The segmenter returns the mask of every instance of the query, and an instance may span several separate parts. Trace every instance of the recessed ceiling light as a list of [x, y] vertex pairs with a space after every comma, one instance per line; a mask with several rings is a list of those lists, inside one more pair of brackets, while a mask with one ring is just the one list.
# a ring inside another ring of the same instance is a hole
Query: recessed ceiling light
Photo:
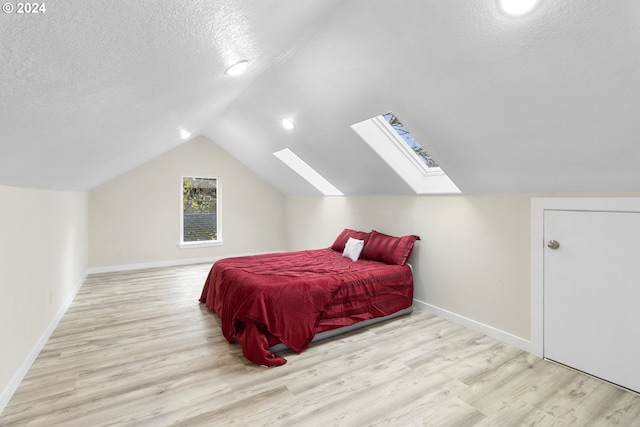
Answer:
[[500, 0], [500, 5], [503, 11], [507, 14], [513, 16], [520, 16], [525, 14], [531, 11], [537, 4], [539, 0]]
[[245, 72], [248, 67], [249, 61], [247, 60], [242, 60], [232, 65], [225, 70], [225, 74], [234, 76], [239, 75]]
[[281, 122], [283, 127], [288, 130], [292, 130], [295, 129], [295, 125], [290, 119], [284, 118], [283, 118]]
[[186, 130], [182, 128], [180, 130], [180, 135], [181, 139], [185, 140], [189, 138], [191, 135], [191, 133]]

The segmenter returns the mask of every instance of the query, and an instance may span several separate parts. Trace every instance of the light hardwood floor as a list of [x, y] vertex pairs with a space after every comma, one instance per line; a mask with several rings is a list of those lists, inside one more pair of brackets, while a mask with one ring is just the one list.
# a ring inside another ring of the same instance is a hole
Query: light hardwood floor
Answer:
[[229, 345], [221, 335], [218, 318], [197, 302], [210, 265], [199, 265], [90, 276], [1, 416], [0, 426], [100, 426], [120, 424], [150, 426], [177, 425], [219, 425], [364, 426], [368, 425], [489, 426], [636, 426], [640, 425], [640, 396], [547, 361], [422, 311], [316, 344], [301, 354], [286, 353], [288, 364], [275, 368], [257, 367], [244, 359], [237, 345]]

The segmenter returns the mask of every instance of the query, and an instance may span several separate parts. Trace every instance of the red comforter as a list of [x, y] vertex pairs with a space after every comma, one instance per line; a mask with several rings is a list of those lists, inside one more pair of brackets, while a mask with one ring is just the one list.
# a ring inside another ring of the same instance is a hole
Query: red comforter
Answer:
[[216, 312], [221, 319], [223, 336], [230, 342], [237, 341], [242, 347], [245, 357], [255, 363], [268, 366], [277, 366], [287, 363], [285, 359], [270, 352], [268, 337], [275, 337], [297, 353], [309, 347], [323, 313], [330, 307], [335, 294], [341, 287], [368, 284], [365, 292], [372, 292], [370, 284], [384, 286], [396, 284], [409, 284], [411, 291], [408, 301], [411, 301], [413, 283], [410, 266], [389, 265], [375, 261], [361, 260], [355, 262], [330, 249], [312, 250], [230, 258], [217, 261], [213, 266], [205, 283], [200, 300], [207, 308]]

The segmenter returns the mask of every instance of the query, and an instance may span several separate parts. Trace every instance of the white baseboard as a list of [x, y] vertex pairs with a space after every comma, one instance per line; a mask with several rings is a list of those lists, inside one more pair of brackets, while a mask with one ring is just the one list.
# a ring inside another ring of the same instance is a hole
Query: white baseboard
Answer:
[[0, 395], [0, 414], [2, 413], [13, 395], [28, 372], [30, 368], [54, 331], [65, 313], [73, 301], [78, 292], [82, 286], [87, 276], [86, 272], [81, 279], [76, 285], [64, 303], [60, 308], [45, 331], [36, 343], [25, 360]]
[[414, 299], [414, 308], [432, 313], [438, 316], [476, 331], [528, 352], [532, 352], [532, 346], [530, 341], [516, 336], [506, 332], [484, 324], [463, 316], [416, 299]]
[[213, 257], [196, 258], [161, 261], [141, 263], [96, 267], [90, 267], [87, 274], [95, 274], [116, 272], [146, 269], [153, 268], [171, 267], [176, 266], [197, 264], [208, 263], [212, 264], [218, 260], [231, 257], [245, 256], [258, 255], [267, 253], [280, 252], [274, 250], [274, 251], [254, 253], [231, 254]]
[[206, 258], [197, 258], [181, 260], [175, 260], [141, 263], [118, 265], [88, 268], [88, 274], [95, 274], [117, 272], [124, 271], [139, 270], [153, 268], [170, 267], [175, 266], [196, 264], [205, 263], [212, 263], [223, 257], [208, 257]]

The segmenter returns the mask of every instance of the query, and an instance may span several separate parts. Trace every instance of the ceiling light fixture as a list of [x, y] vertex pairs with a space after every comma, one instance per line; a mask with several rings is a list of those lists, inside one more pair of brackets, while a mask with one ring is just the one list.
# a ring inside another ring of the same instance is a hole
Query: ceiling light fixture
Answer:
[[186, 130], [182, 128], [180, 130], [180, 135], [181, 139], [186, 140], [191, 136], [191, 133]]
[[513, 16], [521, 16], [533, 10], [539, 1], [540, 0], [500, 0], [500, 6], [503, 11], [507, 14]]
[[281, 122], [283, 127], [288, 130], [292, 130], [295, 129], [295, 124], [290, 119], [284, 118], [283, 118]]
[[225, 74], [235, 76], [239, 75], [245, 72], [248, 67], [249, 61], [247, 60], [242, 60], [232, 65], [225, 70]]

